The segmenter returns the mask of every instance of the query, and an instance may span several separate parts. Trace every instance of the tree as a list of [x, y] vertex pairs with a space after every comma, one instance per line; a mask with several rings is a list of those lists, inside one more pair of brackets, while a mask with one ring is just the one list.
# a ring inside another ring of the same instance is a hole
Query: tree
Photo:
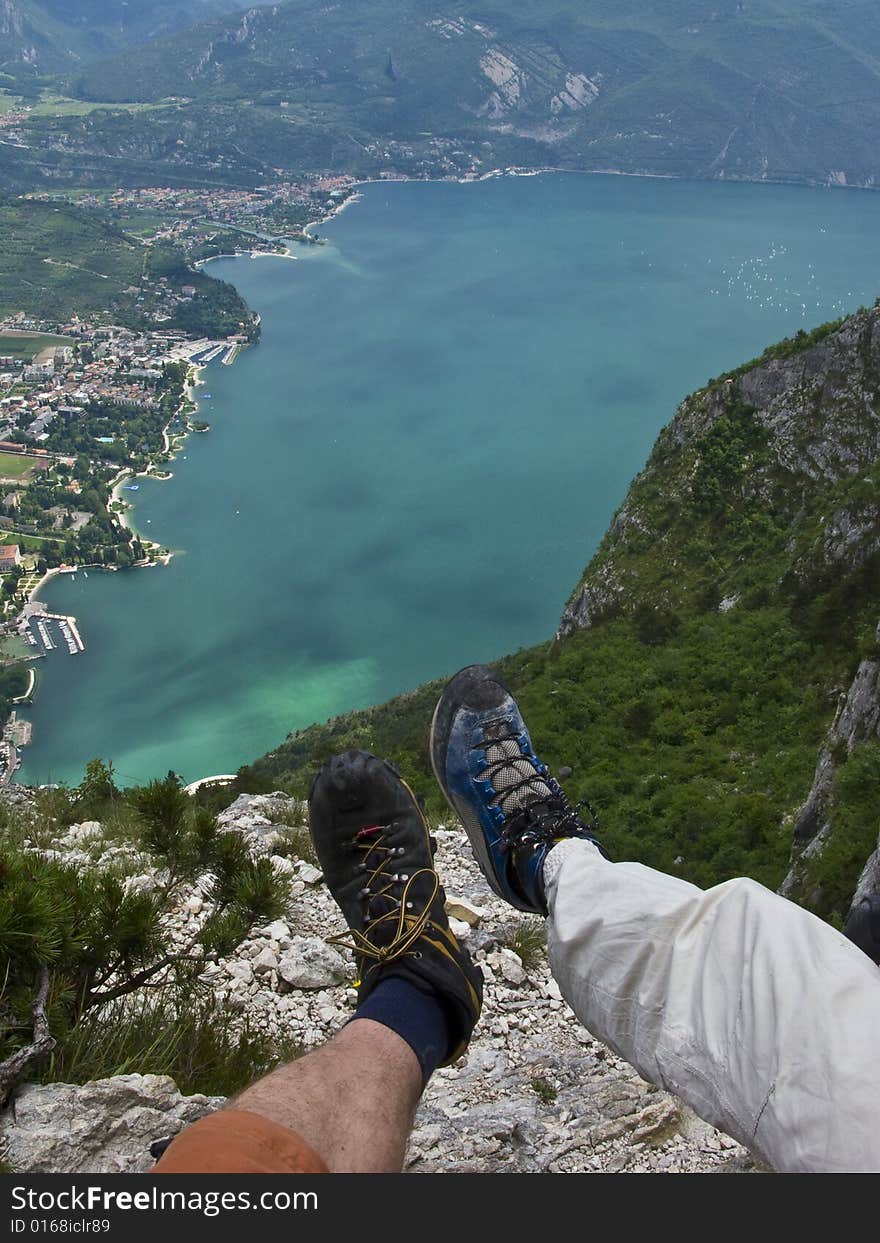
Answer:
[[[16, 1085], [55, 1045], [70, 1040], [87, 1017], [145, 989], [194, 996], [205, 954], [230, 954], [255, 925], [280, 916], [286, 907], [287, 881], [276, 874], [268, 858], [252, 858], [242, 834], [219, 829], [214, 817], [193, 802], [174, 774], [129, 792], [124, 802], [136, 843], [152, 864], [154, 884], [140, 889], [114, 867], [80, 868], [31, 846], [6, 840], [0, 847], [0, 957], [5, 965], [5, 983], [0, 1020], [0, 1108]], [[104, 815], [123, 800], [113, 781], [112, 767], [96, 759], [89, 764], [82, 785], [69, 795], [61, 793], [63, 818], [69, 821], [87, 811]], [[182, 944], [173, 942], [165, 919], [180, 899], [183, 887], [198, 881], [210, 912], [200, 927]]]

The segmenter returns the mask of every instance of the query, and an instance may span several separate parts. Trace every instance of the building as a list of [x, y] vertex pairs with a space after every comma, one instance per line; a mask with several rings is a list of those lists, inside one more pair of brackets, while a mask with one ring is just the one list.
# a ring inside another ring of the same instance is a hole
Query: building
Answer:
[[10, 571], [15, 567], [21, 565], [21, 558], [19, 544], [10, 544], [8, 545], [0, 545], [0, 573], [6, 573]]

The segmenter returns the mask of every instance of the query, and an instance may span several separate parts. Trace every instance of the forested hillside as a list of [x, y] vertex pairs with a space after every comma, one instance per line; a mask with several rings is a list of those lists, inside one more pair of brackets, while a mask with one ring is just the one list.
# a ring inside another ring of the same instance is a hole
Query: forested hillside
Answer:
[[246, 0], [154, 0], [147, 3], [124, 0], [0, 0], [0, 70], [24, 84], [38, 75], [53, 72], [173, 33], [198, 22], [217, 17], [246, 6]]
[[252, 314], [235, 288], [188, 266], [181, 252], [171, 245], [148, 246], [94, 214], [68, 205], [32, 199], [0, 199], [0, 317], [23, 311], [28, 317], [62, 324], [75, 314], [83, 318], [95, 317], [133, 327], [149, 326], [151, 313], [166, 296], [163, 283], [174, 282], [173, 289], [189, 283], [198, 290], [192, 301], [177, 303], [163, 323], [201, 335], [223, 336], [244, 330], [253, 336], [256, 332]]
[[[174, 150], [161, 145], [170, 118], [153, 112], [95, 126], [68, 122], [60, 127], [78, 150], [127, 156], [138, 142], [147, 160], [182, 166], [205, 156], [214, 170], [250, 162], [265, 169], [313, 166], [402, 169], [490, 167], [499, 162], [662, 173], [667, 175], [876, 184], [880, 171], [874, 134], [880, 121], [880, 16], [870, 0], [682, 0], [661, 5], [649, 0], [488, 1], [478, 6], [458, 0], [374, 0], [328, 6], [318, 0], [288, 0], [284, 4], [255, 8], [86, 66], [68, 79], [67, 90], [86, 100], [112, 102], [184, 98], [176, 121], [184, 140]], [[42, 144], [59, 141], [59, 127], [42, 126]]]

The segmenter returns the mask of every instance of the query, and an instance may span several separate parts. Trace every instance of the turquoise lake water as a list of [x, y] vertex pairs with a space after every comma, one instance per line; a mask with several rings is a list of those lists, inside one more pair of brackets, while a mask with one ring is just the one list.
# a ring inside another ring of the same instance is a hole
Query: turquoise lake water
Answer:
[[299, 259], [218, 260], [208, 271], [235, 284], [263, 318], [263, 340], [231, 366], [210, 365], [200, 407], [213, 430], [190, 437], [169, 482], [139, 481], [135, 526], [179, 552], [168, 567], [53, 581], [43, 593], [52, 610], [76, 614], [88, 650], [74, 657], [61, 650], [40, 662], [33, 745], [25, 752], [21, 781], [77, 781], [91, 756], [111, 758], [123, 782], [147, 780], [172, 768], [188, 779], [233, 770], [279, 743], [289, 731], [551, 636], [569, 593], [662, 427], [686, 393], [780, 337], [873, 302], [880, 290], [880, 198], [867, 193], [594, 176], [552, 175], [469, 184], [376, 184], [320, 232], [329, 244], [298, 249]]

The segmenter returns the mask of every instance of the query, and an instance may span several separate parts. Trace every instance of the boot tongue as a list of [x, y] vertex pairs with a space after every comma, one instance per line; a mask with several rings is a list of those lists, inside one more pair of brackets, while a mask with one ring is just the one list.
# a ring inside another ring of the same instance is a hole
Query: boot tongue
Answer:
[[493, 786], [498, 793], [492, 801], [507, 816], [516, 814], [535, 802], [547, 799], [553, 793], [546, 781], [535, 769], [534, 764], [523, 755], [517, 740], [508, 736], [487, 740], [484, 748]]

